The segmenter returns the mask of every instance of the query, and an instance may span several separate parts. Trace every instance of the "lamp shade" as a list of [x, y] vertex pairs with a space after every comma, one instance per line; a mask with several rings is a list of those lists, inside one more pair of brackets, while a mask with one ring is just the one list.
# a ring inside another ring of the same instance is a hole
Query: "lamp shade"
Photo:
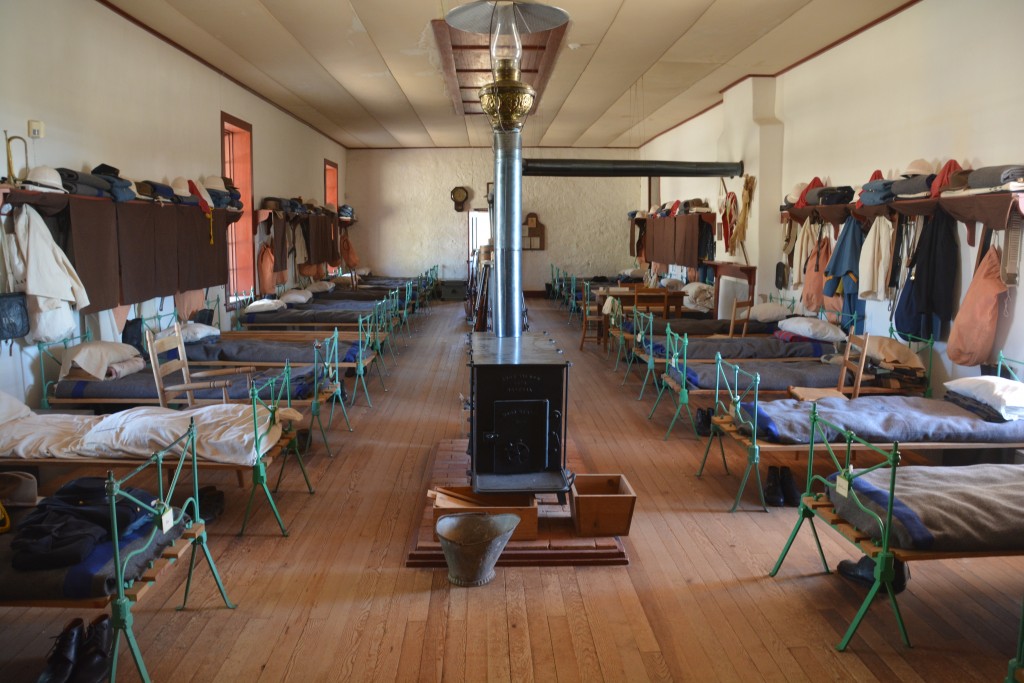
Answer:
[[565, 11], [559, 8], [532, 2], [510, 2], [506, 0], [477, 0], [452, 9], [445, 17], [445, 21], [454, 28], [465, 32], [486, 35], [491, 35], [496, 5], [514, 5], [515, 26], [520, 35], [550, 30], [568, 23], [569, 17]]

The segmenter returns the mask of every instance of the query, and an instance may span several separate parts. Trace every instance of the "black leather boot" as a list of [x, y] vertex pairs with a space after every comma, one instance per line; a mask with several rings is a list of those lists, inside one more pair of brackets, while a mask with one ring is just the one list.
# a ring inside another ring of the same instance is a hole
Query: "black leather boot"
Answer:
[[[840, 561], [837, 568], [839, 575], [871, 588], [875, 581], [874, 573], [875, 561], [868, 556], [864, 556], [859, 561], [845, 560]], [[898, 594], [904, 590], [910, 577], [909, 569], [904, 561], [894, 560], [894, 576], [892, 584], [894, 593]], [[884, 590], [879, 592], [879, 596], [887, 594]]]
[[767, 477], [764, 489], [764, 498], [767, 505], [775, 507], [784, 507], [785, 501], [781, 484], [781, 477], [779, 468], [776, 466], [769, 466]]
[[79, 650], [84, 637], [84, 623], [82, 619], [76, 618], [69, 622], [57, 637], [53, 647], [47, 658], [47, 667], [38, 679], [38, 683], [65, 683], [69, 681], [78, 659]]
[[78, 655], [78, 661], [71, 678], [70, 683], [100, 683], [108, 680], [111, 664], [111, 659], [113, 644], [113, 629], [108, 614], [102, 614], [92, 621], [89, 625]]
[[780, 469], [780, 484], [785, 506], [790, 507], [795, 507], [799, 506], [801, 498], [801, 491], [790, 468], [783, 465]]

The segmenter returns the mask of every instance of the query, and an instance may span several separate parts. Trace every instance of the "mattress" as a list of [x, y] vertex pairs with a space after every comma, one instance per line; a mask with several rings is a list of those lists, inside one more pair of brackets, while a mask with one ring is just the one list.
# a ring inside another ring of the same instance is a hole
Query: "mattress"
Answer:
[[[1024, 465], [984, 464], [956, 467], [907, 466], [897, 468], [890, 542], [891, 547], [921, 550], [974, 552], [1024, 549], [1024, 517], [1019, 513], [1024, 507]], [[841, 496], [829, 487], [830, 497], [839, 515], [876, 540], [880, 540], [882, 532], [878, 519], [861, 509], [857, 501], [876, 514], [884, 522], [889, 501], [890, 469], [881, 468], [854, 478], [852, 488], [856, 495]]]

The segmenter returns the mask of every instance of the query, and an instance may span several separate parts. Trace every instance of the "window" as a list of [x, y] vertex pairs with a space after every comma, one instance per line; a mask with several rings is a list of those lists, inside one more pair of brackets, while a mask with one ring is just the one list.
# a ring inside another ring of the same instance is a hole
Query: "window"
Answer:
[[471, 262], [478, 249], [482, 246], [490, 244], [492, 231], [489, 211], [485, 209], [474, 209], [469, 212], [469, 252], [467, 261]]
[[240, 193], [243, 206], [243, 216], [228, 228], [228, 250], [229, 266], [228, 299], [233, 300], [253, 289], [255, 285], [254, 244], [255, 213], [253, 209], [252, 164], [252, 129], [251, 125], [222, 111], [222, 165], [224, 176], [231, 178]]
[[337, 163], [324, 159], [324, 198], [325, 203], [333, 204], [337, 208], [339, 205], [339, 184], [338, 179], [339, 171]]

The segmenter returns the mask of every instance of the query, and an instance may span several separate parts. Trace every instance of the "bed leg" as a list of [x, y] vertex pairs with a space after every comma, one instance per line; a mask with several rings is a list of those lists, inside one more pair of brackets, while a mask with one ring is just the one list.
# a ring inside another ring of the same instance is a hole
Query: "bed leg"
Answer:
[[722, 434], [717, 426], [712, 425], [712, 430], [707, 442], [702, 460], [696, 476], [701, 477], [713, 442], [717, 436], [725, 473], [728, 475], [729, 473], [724, 451], [724, 446], [722, 442]]
[[799, 518], [788, 538], [786, 543], [775, 564], [769, 573], [770, 578], [776, 576], [780, 569], [800, 529], [805, 521], [808, 522], [813, 533], [819, 554], [821, 557], [824, 567], [826, 573], [830, 573], [813, 523], [814, 513], [801, 502], [799, 509]]
[[[341, 390], [340, 384], [331, 397], [331, 408], [328, 421], [328, 428], [333, 422], [335, 405], [340, 405], [347, 428], [349, 432], [353, 431], [349, 418], [345, 404], [344, 396]], [[325, 447], [327, 445], [327, 438], [324, 432]], [[328, 454], [332, 456], [328, 446]]]
[[764, 497], [764, 493], [759, 471], [759, 448], [756, 444], [748, 447], [748, 461], [740, 483], [736, 498], [730, 512], [733, 512], [737, 510], [750, 475], [752, 470], [754, 471], [759, 498], [763, 511], [769, 512]]
[[178, 611], [184, 610], [186, 606], [190, 590], [197, 554], [197, 546], [200, 547], [210, 569], [221, 596], [226, 606], [230, 609], [235, 609], [236, 605], [229, 600], [221, 578], [206, 542], [206, 534], [205, 530], [193, 540], [192, 544], [189, 569], [186, 581], [182, 605], [177, 608]]
[[254, 465], [252, 471], [252, 487], [250, 490], [250, 494], [239, 535], [243, 535], [246, 527], [257, 488], [261, 488], [264, 493], [283, 536], [288, 536], [288, 532], [285, 526], [274, 501], [272, 494], [267, 485], [266, 480], [266, 464], [261, 460]]
[[138, 670], [140, 679], [145, 683], [150, 683], [150, 678], [142, 657], [141, 651], [136, 640], [133, 629], [133, 616], [131, 612], [131, 601], [124, 597], [118, 597], [111, 604], [111, 618], [114, 644], [111, 659], [111, 668], [109, 681], [115, 682], [120, 642], [119, 634], [123, 634], [127, 643], [134, 662]]
[[[297, 436], [293, 436], [289, 442], [282, 459], [277, 482], [275, 484], [274, 492], [276, 493], [282, 480], [289, 450], [293, 450], [306, 484], [309, 493], [314, 494], [315, 490], [309, 479], [302, 455], [300, 451]], [[311, 441], [312, 431], [310, 431], [307, 441], [307, 446]]]

